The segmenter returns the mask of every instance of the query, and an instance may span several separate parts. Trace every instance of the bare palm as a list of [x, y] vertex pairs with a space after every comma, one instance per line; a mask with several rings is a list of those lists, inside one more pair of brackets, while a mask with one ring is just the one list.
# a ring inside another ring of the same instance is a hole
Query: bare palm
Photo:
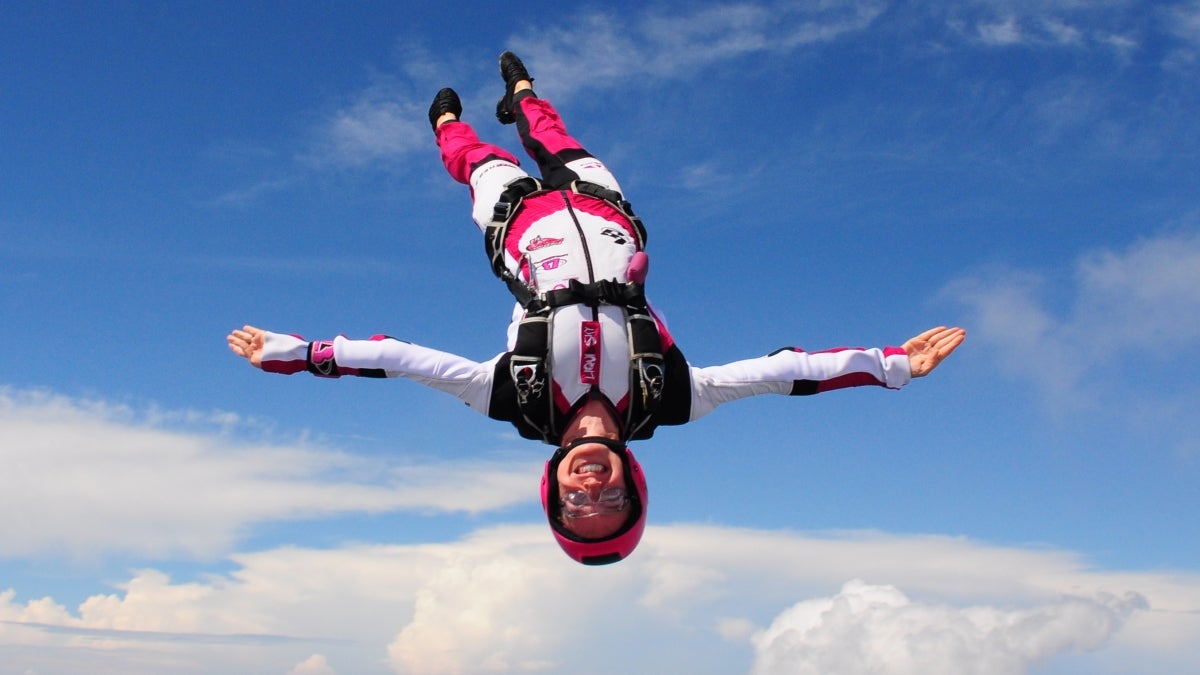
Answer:
[[949, 328], [942, 326], [927, 330], [904, 343], [903, 348], [909, 357], [910, 369], [913, 377], [922, 377], [929, 374], [933, 370], [965, 340], [965, 330], [961, 328]]

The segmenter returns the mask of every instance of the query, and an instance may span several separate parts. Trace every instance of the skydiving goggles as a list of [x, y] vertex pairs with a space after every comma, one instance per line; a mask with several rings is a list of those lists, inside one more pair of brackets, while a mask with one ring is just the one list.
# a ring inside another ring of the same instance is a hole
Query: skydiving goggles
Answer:
[[570, 518], [585, 518], [600, 515], [609, 515], [624, 512], [631, 503], [625, 488], [607, 488], [599, 493], [598, 498], [593, 500], [587, 492], [580, 490], [571, 491], [565, 494], [560, 501], [563, 516]]

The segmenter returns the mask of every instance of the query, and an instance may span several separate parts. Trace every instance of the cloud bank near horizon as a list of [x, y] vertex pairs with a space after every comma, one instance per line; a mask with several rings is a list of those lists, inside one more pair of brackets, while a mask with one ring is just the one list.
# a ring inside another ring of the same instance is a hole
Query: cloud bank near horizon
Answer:
[[[254, 424], [228, 412], [134, 410], [127, 406], [54, 394], [0, 387], [0, 443], [8, 469], [0, 472], [0, 510], [11, 516], [0, 521], [0, 558], [65, 554], [87, 559], [128, 553], [153, 558], [214, 558], [228, 553], [250, 528], [264, 523], [327, 518], [350, 513], [373, 514], [399, 512], [479, 514], [530, 501], [531, 478], [540, 472], [538, 458], [486, 458], [417, 463], [401, 457], [370, 458], [300, 441], [288, 443], [247, 442], [231, 432]], [[465, 480], [480, 487], [465, 493], [453, 488]]]
[[598, 623], [648, 665], [664, 658], [684, 667], [781, 672], [977, 673], [1009, 675], [1065, 656], [1103, 649], [1115, 672], [1134, 663], [1153, 664], [1156, 655], [1195, 657], [1200, 638], [1200, 576], [1157, 572], [1109, 572], [1093, 569], [1071, 553], [992, 546], [959, 538], [871, 533], [812, 534], [692, 525], [653, 526], [637, 555], [602, 574], [564, 561], [540, 525], [487, 527], [453, 543], [347, 547], [325, 550], [290, 547], [231, 555], [234, 571], [180, 582], [157, 570], [141, 569], [111, 592], [96, 592], [71, 611], [50, 597], [21, 602], [13, 589], [0, 593], [0, 655], [30, 646], [68, 662], [125, 663], [130, 651], [144, 655], [147, 673], [171, 663], [202, 669], [316, 672], [531, 672], [566, 667]]

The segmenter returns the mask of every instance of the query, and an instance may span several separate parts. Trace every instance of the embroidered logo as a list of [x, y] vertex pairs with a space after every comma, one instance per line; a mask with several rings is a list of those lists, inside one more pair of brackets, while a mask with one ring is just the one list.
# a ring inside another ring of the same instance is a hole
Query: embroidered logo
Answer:
[[561, 255], [557, 256], [553, 256], [536, 262], [535, 264], [541, 269], [545, 271], [555, 270], [564, 263], [566, 259], [566, 255]]
[[564, 239], [560, 238], [543, 237], [538, 235], [527, 244], [526, 251], [533, 251], [563, 243]]
[[623, 232], [614, 228], [605, 228], [601, 230], [600, 234], [612, 238], [616, 244], [621, 245], [627, 243], [626, 234]]
[[600, 338], [601, 334], [601, 327], [599, 322], [593, 321], [585, 321], [581, 323], [580, 354], [580, 383], [597, 386], [600, 382], [601, 354]]

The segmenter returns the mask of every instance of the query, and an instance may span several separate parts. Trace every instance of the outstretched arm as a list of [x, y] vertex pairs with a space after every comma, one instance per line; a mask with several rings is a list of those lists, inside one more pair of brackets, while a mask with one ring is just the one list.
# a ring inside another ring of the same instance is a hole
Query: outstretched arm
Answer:
[[453, 395], [484, 414], [488, 413], [494, 373], [499, 356], [482, 363], [449, 353], [428, 348], [379, 334], [367, 340], [354, 340], [340, 336], [333, 339], [310, 342], [298, 336], [270, 332], [248, 325], [230, 332], [226, 340], [232, 352], [248, 360], [255, 367], [271, 373], [292, 374], [306, 371], [319, 377], [335, 378], [345, 376], [376, 378], [403, 377]]
[[923, 377], [932, 371], [962, 343], [965, 338], [965, 330], [961, 328], [949, 328], [941, 326], [926, 331], [908, 340], [902, 347], [909, 358], [909, 363], [912, 377]]
[[928, 374], [962, 343], [966, 332], [960, 328], [937, 327], [924, 332], [906, 342], [903, 347], [836, 349], [810, 353], [797, 348], [783, 348], [765, 356], [713, 367], [689, 368], [692, 392], [690, 420], [698, 419], [723, 403], [763, 394], [810, 395], [848, 387], [874, 385], [897, 389], [909, 383], [912, 377], [921, 377]]

